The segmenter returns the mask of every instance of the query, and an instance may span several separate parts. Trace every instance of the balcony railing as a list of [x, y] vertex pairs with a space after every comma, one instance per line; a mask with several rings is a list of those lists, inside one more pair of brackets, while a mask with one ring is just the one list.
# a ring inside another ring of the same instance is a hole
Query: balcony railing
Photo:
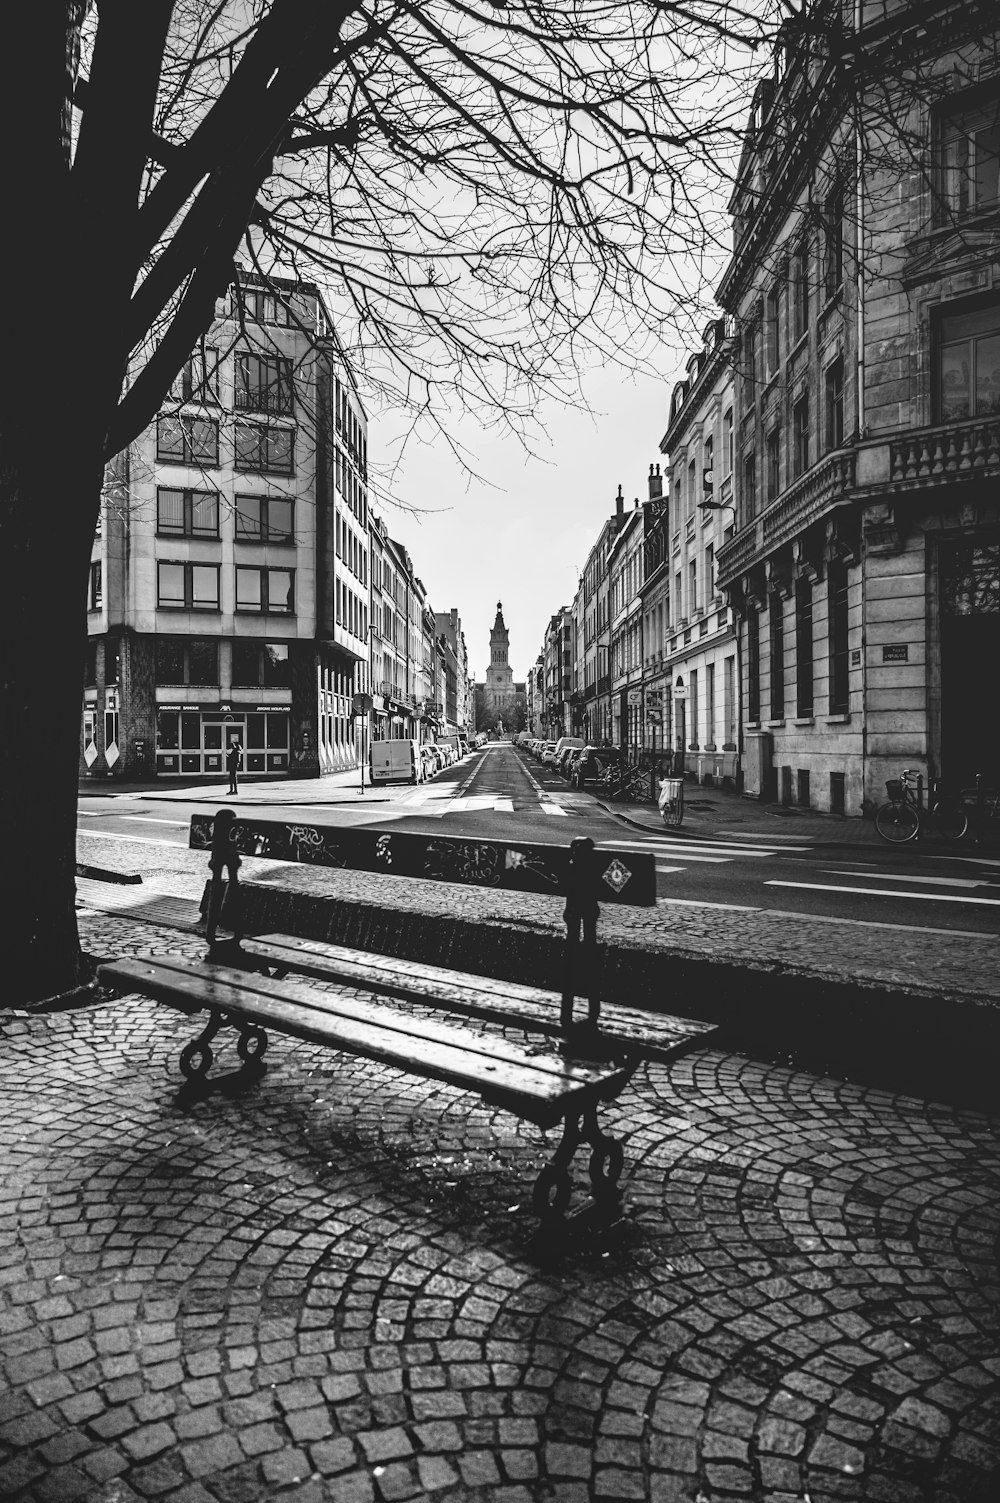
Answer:
[[890, 442], [890, 475], [892, 483], [928, 485], [943, 479], [971, 478], [1000, 471], [1000, 416], [986, 419], [922, 430]]
[[721, 548], [716, 556], [717, 580], [720, 585], [729, 584], [749, 567], [756, 558], [765, 556], [812, 524], [854, 488], [855, 458], [853, 451], [839, 451], [828, 456], [799, 479], [757, 517]]
[[235, 410], [269, 414], [293, 415], [293, 397], [291, 391], [266, 389], [236, 389], [235, 394]]

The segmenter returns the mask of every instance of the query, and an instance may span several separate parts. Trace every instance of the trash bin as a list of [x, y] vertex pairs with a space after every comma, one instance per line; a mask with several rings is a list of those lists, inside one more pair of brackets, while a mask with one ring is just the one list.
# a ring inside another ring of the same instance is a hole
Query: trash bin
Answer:
[[661, 782], [657, 803], [664, 823], [669, 826], [678, 826], [682, 823], [683, 815], [684, 786], [683, 778], [664, 778]]

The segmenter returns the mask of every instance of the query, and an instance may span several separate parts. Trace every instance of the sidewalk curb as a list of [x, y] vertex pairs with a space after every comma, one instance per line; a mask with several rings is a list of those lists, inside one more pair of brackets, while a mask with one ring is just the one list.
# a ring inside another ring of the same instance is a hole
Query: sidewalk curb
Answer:
[[[691, 839], [708, 838], [723, 840], [737, 838], [726, 827], [707, 827], [703, 830], [686, 829], [681, 826], [674, 827], [637, 820], [617, 809], [595, 800], [600, 808], [612, 817], [634, 828], [650, 834], [664, 835], [671, 839]], [[807, 835], [802, 837], [803, 846], [827, 845], [852, 849], [871, 849], [873, 842], [850, 840]], [[790, 838], [780, 832], [775, 832], [774, 841]], [[753, 834], [768, 837], [768, 832], [756, 830]], [[747, 845], [748, 854], [753, 852], [754, 846]]]

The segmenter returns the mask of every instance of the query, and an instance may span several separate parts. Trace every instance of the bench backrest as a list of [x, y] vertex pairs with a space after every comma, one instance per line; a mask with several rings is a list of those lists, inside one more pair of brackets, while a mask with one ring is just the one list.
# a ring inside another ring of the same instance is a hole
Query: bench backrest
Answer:
[[[242, 855], [336, 868], [526, 892], [568, 896], [572, 893], [584, 900], [646, 906], [655, 905], [655, 861], [652, 853], [621, 849], [595, 848], [589, 839], [577, 839], [570, 845], [487, 840], [407, 832], [244, 818], [234, 818], [232, 843]], [[216, 817], [196, 814], [191, 819], [189, 848], [211, 850]]]

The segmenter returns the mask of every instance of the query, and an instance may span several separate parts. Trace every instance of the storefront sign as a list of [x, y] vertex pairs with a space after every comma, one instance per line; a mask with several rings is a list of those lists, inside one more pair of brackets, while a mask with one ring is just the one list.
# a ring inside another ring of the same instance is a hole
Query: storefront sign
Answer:
[[673, 691], [673, 698], [676, 700], [682, 700], [687, 698], [687, 687], [682, 683], [674, 684]]
[[642, 702], [642, 689], [632, 689], [628, 691], [628, 697], [627, 702], [630, 707], [639, 707]]
[[882, 659], [883, 663], [892, 662], [908, 662], [908, 644], [887, 644], [882, 646]]

